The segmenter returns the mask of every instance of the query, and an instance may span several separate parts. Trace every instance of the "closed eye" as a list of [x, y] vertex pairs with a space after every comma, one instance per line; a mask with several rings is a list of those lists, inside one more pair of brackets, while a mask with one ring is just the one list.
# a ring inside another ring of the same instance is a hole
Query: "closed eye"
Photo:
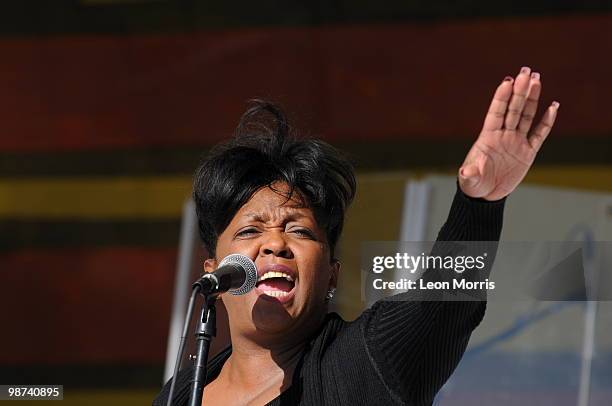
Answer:
[[291, 232], [296, 234], [302, 237], [309, 238], [315, 240], [316, 240], [314, 233], [307, 229], [303, 229], [299, 228], [301, 229], [294, 229], [289, 232]]
[[255, 228], [248, 228], [246, 229], [240, 230], [240, 231], [236, 233], [236, 237], [247, 237], [252, 236], [260, 232]]

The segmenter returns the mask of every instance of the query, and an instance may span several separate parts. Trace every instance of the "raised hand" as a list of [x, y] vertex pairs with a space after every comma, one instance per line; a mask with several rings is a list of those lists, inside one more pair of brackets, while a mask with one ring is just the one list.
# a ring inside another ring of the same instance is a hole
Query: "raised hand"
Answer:
[[535, 128], [530, 132], [537, 108], [542, 86], [539, 73], [533, 72], [527, 67], [523, 67], [515, 79], [508, 77], [498, 86], [486, 116], [482, 130], [478, 138], [468, 153], [459, 171], [459, 184], [463, 192], [469, 196], [493, 200], [498, 200], [508, 195], [518, 186], [529, 170], [540, 148], [553, 127], [559, 106], [559, 102], [552, 102]]

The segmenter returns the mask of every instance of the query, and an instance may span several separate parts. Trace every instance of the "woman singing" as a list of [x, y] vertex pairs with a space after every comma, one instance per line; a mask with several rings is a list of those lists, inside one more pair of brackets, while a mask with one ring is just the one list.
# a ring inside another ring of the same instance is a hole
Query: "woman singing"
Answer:
[[[260, 102], [245, 113], [233, 139], [214, 148], [195, 173], [194, 192], [201, 236], [209, 255], [203, 267], [210, 273], [227, 254], [238, 253], [251, 257], [258, 269], [258, 286], [244, 296], [221, 295], [229, 317], [231, 345], [209, 361], [203, 402], [210, 405], [320, 405], [391, 404], [430, 405], [438, 391], [456, 367], [467, 345], [470, 335], [483, 318], [486, 305], [485, 301], [378, 301], [353, 321], [347, 322], [335, 313], [328, 313], [328, 303], [337, 288], [340, 266], [334, 250], [342, 229], [345, 213], [355, 194], [356, 184], [351, 165], [332, 147], [320, 141], [294, 138], [281, 111], [270, 103]], [[479, 136], [458, 172], [457, 190], [447, 220], [438, 235], [438, 241], [496, 241], [500, 237], [505, 199], [522, 181], [554, 123], [559, 104], [553, 101], [539, 123], [531, 129], [541, 89], [540, 76], [525, 66], [515, 78], [506, 77], [496, 90]], [[190, 366], [178, 373], [173, 405], [187, 405], [193, 371]], [[166, 385], [152, 404], [166, 405], [170, 384]], [[272, 117], [272, 124], [259, 120], [262, 112]]]

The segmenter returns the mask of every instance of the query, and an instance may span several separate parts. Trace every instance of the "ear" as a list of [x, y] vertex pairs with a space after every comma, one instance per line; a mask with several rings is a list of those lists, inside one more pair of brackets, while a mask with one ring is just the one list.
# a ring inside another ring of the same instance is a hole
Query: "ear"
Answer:
[[334, 288], [334, 290], [337, 286], [338, 279], [341, 266], [340, 261], [334, 258], [332, 260], [330, 264], [330, 274], [329, 285], [328, 289]]
[[203, 269], [204, 267], [204, 272], [207, 273], [213, 272], [217, 267], [217, 263], [216, 259], [212, 258], [209, 258], [204, 261]]
[[[218, 265], [216, 259], [212, 258], [209, 258], [205, 260], [203, 265], [203, 269], [205, 273], [209, 273], [212, 272], [217, 269]], [[216, 300], [221, 301], [223, 298], [224, 294], [219, 294], [221, 295], [217, 295]]]

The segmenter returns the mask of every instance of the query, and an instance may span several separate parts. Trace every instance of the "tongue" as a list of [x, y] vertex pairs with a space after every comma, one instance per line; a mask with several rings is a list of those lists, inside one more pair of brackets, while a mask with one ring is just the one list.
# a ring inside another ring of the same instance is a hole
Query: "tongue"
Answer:
[[293, 288], [294, 284], [282, 278], [271, 278], [263, 281], [257, 284], [257, 287], [262, 290], [269, 291], [280, 291], [289, 292]]

